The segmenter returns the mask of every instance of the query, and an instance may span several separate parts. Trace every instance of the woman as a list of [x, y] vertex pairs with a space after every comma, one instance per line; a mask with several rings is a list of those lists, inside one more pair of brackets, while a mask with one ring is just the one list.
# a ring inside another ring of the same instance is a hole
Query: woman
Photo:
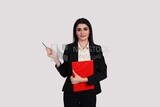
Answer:
[[[46, 48], [47, 53], [48, 57], [53, 58], [56, 64], [55, 66], [56, 68], [59, 72], [61, 76], [66, 77], [67, 77], [63, 87], [64, 95], [63, 94], [64, 107], [96, 107], [96, 95], [100, 93], [101, 91], [100, 81], [106, 78], [107, 76], [107, 68], [102, 51], [101, 46], [94, 44], [93, 39], [92, 28], [90, 23], [87, 19], [83, 18], [79, 18], [75, 23], [73, 29], [73, 43], [66, 45], [63, 56], [64, 63], [61, 63], [57, 54], [55, 51], [50, 49], [52, 48]], [[90, 76], [84, 78], [80, 76], [73, 70], [72, 69], [72, 62], [79, 61], [77, 62], [83, 61], [87, 61], [89, 60], [93, 60], [93, 69], [94, 74]], [[92, 89], [76, 92], [73, 91], [73, 86], [74, 84], [78, 84], [81, 83], [86, 83], [89, 85], [94, 85], [94, 89]], [[72, 75], [74, 72], [74, 78]]]

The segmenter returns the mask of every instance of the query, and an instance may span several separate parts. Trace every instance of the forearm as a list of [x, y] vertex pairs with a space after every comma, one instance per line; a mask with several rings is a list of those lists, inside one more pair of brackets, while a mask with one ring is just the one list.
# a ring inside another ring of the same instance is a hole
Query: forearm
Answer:
[[54, 59], [56, 66], [57, 67], [58, 67], [62, 64], [61, 63], [59, 59], [55, 60]]

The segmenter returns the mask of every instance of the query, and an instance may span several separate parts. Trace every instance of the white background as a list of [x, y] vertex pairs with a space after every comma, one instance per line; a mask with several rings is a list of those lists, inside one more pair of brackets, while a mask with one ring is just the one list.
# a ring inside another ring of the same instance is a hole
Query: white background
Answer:
[[46, 43], [46, 45], [51, 46], [51, 44], [57, 45], [62, 50], [62, 44], [72, 43], [72, 30], [74, 22], [79, 18], [84, 17], [88, 19], [91, 23], [93, 28], [95, 44], [96, 43], [103, 46], [105, 59], [108, 66], [108, 78], [101, 82], [102, 89], [102, 93], [98, 95], [97, 106], [98, 107], [160, 107], [159, 98], [160, 100], [159, 71], [160, 56], [159, 39], [160, 33], [160, 3], [156, 0], [112, 0], [108, 1], [104, 0], [78, 0], [80, 1], [72, 0], [1, 0], [0, 3], [0, 107], [63, 107], [62, 87], [65, 79], [61, 77], [54, 67], [54, 63], [47, 57], [45, 49], [40, 42]]

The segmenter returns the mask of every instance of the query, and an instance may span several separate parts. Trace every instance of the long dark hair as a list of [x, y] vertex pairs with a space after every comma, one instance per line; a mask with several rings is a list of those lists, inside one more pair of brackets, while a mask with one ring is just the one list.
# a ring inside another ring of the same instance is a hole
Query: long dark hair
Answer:
[[77, 43], [78, 42], [78, 38], [76, 34], [76, 28], [78, 25], [79, 24], [86, 24], [89, 28], [90, 33], [89, 34], [89, 38], [88, 39], [90, 44], [94, 44], [93, 37], [92, 27], [90, 23], [87, 19], [83, 18], [79, 18], [79, 20], [78, 18], [74, 24], [73, 29], [73, 43]]

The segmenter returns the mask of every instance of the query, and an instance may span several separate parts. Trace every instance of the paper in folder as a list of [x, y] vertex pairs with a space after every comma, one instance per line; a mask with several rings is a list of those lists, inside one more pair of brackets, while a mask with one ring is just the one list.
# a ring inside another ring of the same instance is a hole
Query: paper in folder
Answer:
[[[73, 62], [72, 63], [72, 70], [74, 70], [79, 76], [84, 77], [82, 78], [88, 77], [94, 74], [93, 69], [93, 60], [89, 60], [87, 61]], [[94, 89], [94, 85], [88, 85], [87, 82], [85, 82], [83, 83], [73, 84], [73, 91], [76, 92], [88, 90]], [[73, 78], [74, 76], [74, 74], [72, 73]]]

